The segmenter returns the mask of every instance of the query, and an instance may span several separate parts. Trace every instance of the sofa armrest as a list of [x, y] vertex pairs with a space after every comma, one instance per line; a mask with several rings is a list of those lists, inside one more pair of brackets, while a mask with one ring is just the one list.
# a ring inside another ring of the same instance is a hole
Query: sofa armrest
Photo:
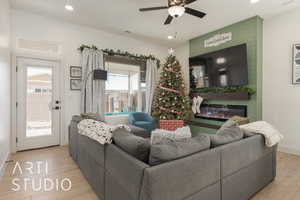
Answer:
[[273, 149], [273, 153], [272, 151], [273, 157], [273, 164], [272, 162], [273, 168], [273, 176], [274, 180], [277, 174], [277, 159], [278, 145], [276, 145], [272, 147]]
[[69, 152], [74, 161], [77, 162], [78, 146], [78, 130], [77, 125], [78, 123], [72, 120], [68, 128], [69, 133], [68, 137], [69, 147]]
[[128, 119], [128, 124], [133, 125], [134, 125], [135, 119], [133, 115], [131, 114], [129, 114]]
[[268, 154], [272, 153], [275, 150], [272, 148], [266, 147], [264, 137], [260, 135], [256, 135], [251, 137], [235, 142], [225, 145], [218, 147], [222, 149], [221, 154], [222, 178], [224, 178], [246, 167], [247, 167], [256, 161], [260, 159], [265, 157]]
[[107, 146], [105, 155], [106, 159], [106, 165], [105, 163], [106, 173], [106, 179], [105, 183], [106, 187], [105, 198], [107, 200], [120, 199], [127, 199], [138, 200], [140, 192], [141, 185], [145, 168], [150, 166], [138, 160], [125, 152], [113, 144]]
[[148, 115], [147, 116], [147, 121], [151, 122], [152, 123], [156, 122], [155, 121], [155, 120], [152, 116]]
[[200, 152], [196, 154], [180, 159], [145, 169], [144, 177], [142, 187], [141, 193], [140, 200], [178, 200], [185, 199], [205, 189], [214, 184], [220, 184], [220, 151], [213, 149], [204, 152]]

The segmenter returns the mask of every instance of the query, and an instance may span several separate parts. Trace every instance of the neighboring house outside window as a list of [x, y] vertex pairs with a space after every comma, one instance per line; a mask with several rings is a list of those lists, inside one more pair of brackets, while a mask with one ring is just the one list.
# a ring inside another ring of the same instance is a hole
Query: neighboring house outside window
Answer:
[[40, 69], [36, 67], [30, 67], [27, 72], [27, 92], [26, 107], [27, 133], [26, 133], [28, 137], [32, 137], [39, 136], [44, 134], [49, 135], [51, 134], [52, 120], [51, 110], [52, 102], [52, 71], [49, 69]]
[[128, 114], [132, 112], [142, 111], [142, 96], [140, 80], [140, 67], [136, 65], [130, 65], [107, 62], [106, 64], [106, 68], [108, 71], [108, 78], [106, 82], [106, 95], [105, 99], [106, 103], [106, 115], [111, 115]]

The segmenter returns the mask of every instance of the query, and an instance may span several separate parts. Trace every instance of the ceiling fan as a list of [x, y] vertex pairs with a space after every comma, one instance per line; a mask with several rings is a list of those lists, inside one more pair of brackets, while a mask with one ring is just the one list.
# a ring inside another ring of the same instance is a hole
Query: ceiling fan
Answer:
[[141, 12], [159, 10], [168, 9], [169, 15], [166, 20], [164, 24], [167, 25], [171, 23], [173, 19], [173, 18], [177, 18], [181, 16], [185, 13], [201, 18], [202, 18], [207, 14], [200, 11], [187, 7], [186, 6], [198, 0], [168, 0], [168, 6], [153, 7], [147, 8], [143, 8], [139, 9]]

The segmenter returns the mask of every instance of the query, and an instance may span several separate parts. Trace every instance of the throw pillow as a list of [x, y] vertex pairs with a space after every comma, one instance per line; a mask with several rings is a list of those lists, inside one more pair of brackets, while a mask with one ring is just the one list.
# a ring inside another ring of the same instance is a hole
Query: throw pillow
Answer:
[[234, 117], [230, 118], [238, 124], [238, 125], [242, 125], [250, 123], [250, 119], [245, 117], [235, 116]]
[[209, 136], [211, 137], [211, 141], [212, 147], [216, 147], [222, 145], [230, 143], [243, 139], [244, 135], [244, 132], [237, 126], [236, 122], [230, 119], [222, 125], [220, 129], [217, 132], [217, 134]]
[[192, 136], [190, 128], [187, 125], [186, 127], [180, 128], [174, 131], [170, 131], [161, 129], [157, 129], [153, 131], [152, 130], [151, 137], [151, 144], [156, 144], [160, 142], [165, 138], [169, 138], [173, 140], [188, 138], [191, 138]]
[[232, 127], [237, 126], [237, 122], [232, 119], [227, 120], [221, 127], [220, 130], [225, 128], [229, 128]]
[[102, 118], [101, 118], [99, 114], [95, 113], [81, 113], [80, 115], [82, 119], [91, 119], [102, 122], [104, 122], [106, 121]]
[[135, 135], [131, 133], [126, 129], [125, 128], [121, 128], [116, 130], [113, 132], [113, 139], [116, 146], [117, 146], [126, 152], [139, 160], [147, 163], [148, 161], [150, 150], [150, 143], [149, 139], [146, 139]]
[[177, 140], [173, 140], [169, 138], [163, 138], [159, 143], [155, 144], [152, 145], [151, 148], [149, 160], [149, 165], [154, 166], [152, 165], [157, 165], [162, 163], [174, 160], [202, 151], [206, 150], [210, 148], [210, 139], [207, 135], [202, 135], [197, 137], [181, 139]]

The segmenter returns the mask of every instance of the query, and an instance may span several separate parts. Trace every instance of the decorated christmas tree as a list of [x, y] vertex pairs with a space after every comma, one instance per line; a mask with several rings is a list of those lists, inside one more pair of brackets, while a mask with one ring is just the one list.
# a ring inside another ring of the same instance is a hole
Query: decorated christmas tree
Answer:
[[167, 59], [165, 64], [163, 66], [162, 71], [160, 75], [160, 80], [155, 92], [153, 104], [153, 116], [160, 120], [181, 120], [186, 119], [190, 111], [189, 106], [189, 100], [185, 90], [185, 85], [183, 80], [181, 68], [180, 64], [174, 55], [170, 55]]

